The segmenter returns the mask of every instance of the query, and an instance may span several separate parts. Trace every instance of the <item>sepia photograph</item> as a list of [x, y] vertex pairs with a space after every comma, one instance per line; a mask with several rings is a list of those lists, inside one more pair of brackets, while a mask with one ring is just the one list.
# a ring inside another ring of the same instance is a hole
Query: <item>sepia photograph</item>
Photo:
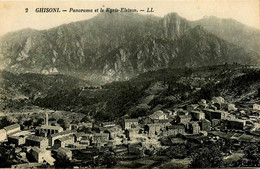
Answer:
[[260, 168], [260, 0], [98, 0], [0, 0], [0, 168], [163, 168]]

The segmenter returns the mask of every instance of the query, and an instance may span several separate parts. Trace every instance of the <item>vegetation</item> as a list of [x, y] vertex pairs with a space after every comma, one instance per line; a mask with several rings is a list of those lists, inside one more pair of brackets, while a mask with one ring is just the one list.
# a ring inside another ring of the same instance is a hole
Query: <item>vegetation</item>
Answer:
[[[167, 69], [163, 69], [155, 71], [150, 71], [139, 75], [139, 76], [127, 81], [122, 81], [105, 84], [101, 87], [84, 87], [86, 82], [78, 79], [61, 75], [52, 75], [45, 77], [45, 75], [29, 74], [22, 74], [21, 77], [15, 74], [8, 72], [4, 72], [4, 85], [7, 91], [10, 90], [7, 86], [12, 86], [26, 97], [23, 99], [14, 99], [11, 97], [4, 99], [6, 109], [29, 107], [32, 105], [36, 105], [40, 107], [56, 110], [72, 111], [82, 113], [89, 117], [93, 117], [96, 121], [111, 121], [120, 118], [126, 114], [133, 118], [141, 116], [149, 115], [153, 109], [159, 105], [163, 109], [169, 109], [184, 103], [195, 103], [202, 99], [211, 100], [212, 97], [217, 96], [239, 98], [246, 93], [255, 93], [254, 98], [258, 95], [259, 91], [260, 71], [236, 64], [232, 65], [224, 65], [207, 67], [195, 68]], [[154, 96], [146, 103], [142, 102], [148, 96]], [[10, 93], [14, 92], [18, 91], [11, 91]]]
[[198, 151], [196, 153], [194, 157], [193, 155], [191, 166], [193, 168], [219, 168], [223, 167], [223, 155], [222, 155], [220, 150], [215, 146], [211, 146], [213, 147], [208, 147], [202, 148]]

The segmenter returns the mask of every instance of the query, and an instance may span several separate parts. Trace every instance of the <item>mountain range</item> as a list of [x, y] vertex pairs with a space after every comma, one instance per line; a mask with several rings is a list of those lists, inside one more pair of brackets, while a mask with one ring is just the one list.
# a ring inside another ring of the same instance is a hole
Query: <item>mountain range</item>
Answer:
[[0, 53], [1, 67], [11, 72], [18, 73], [62, 74], [74, 76], [100, 84], [117, 80], [126, 80], [148, 71], [153, 71], [164, 68], [198, 67], [203, 66], [221, 65], [226, 63], [255, 64], [259, 64], [260, 44], [260, 30], [249, 27], [232, 19], [221, 19], [214, 17], [205, 17], [196, 21], [190, 21], [181, 17], [176, 13], [166, 14], [163, 18], [150, 15], [143, 15], [132, 13], [102, 13], [88, 20], [70, 23], [46, 30], [42, 30], [24, 29], [16, 32], [12, 32], [5, 35], [0, 39]]

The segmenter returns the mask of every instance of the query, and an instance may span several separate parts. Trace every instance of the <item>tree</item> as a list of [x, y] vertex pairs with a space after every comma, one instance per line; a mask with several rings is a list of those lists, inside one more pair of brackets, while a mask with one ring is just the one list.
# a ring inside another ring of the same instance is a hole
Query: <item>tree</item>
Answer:
[[98, 158], [98, 165], [101, 166], [105, 165], [107, 167], [105, 168], [110, 168], [116, 165], [117, 163], [117, 161], [114, 153], [110, 152], [104, 152], [104, 154], [100, 155]]
[[260, 166], [260, 153], [259, 149], [257, 145], [249, 145], [245, 147], [244, 152], [245, 156], [248, 160], [246, 165], [248, 166], [257, 167], [255, 166]]
[[39, 126], [43, 124], [44, 120], [43, 118], [38, 118], [40, 119], [36, 119], [36, 121], [32, 124], [35, 126]]
[[0, 122], [0, 128], [2, 128], [12, 124], [12, 123], [5, 115], [5, 118], [4, 116]]
[[218, 148], [214, 146], [210, 147], [206, 147], [199, 149], [197, 153], [192, 157], [191, 168], [219, 168], [223, 167], [223, 156]]
[[29, 127], [33, 124], [33, 120], [31, 119], [28, 120], [23, 123], [25, 127], [26, 126]]
[[72, 164], [68, 158], [64, 156], [57, 156], [55, 163], [54, 161], [55, 168], [68, 168], [72, 167]]
[[59, 119], [57, 122], [62, 128], [66, 129], [66, 124], [64, 120], [63, 119]]

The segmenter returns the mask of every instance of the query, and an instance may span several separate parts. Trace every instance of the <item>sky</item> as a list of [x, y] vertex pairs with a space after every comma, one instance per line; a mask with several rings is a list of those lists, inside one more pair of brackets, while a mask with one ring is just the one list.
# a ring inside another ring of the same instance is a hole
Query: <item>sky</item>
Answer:
[[[71, 13], [67, 12], [53, 13], [36, 13], [35, 8], [57, 8], [70, 10], [70, 8], [79, 9], [89, 9], [112, 8], [134, 8], [138, 10], [142, 9], [153, 8], [153, 15], [162, 17], [171, 12], [176, 12], [181, 16], [189, 20], [197, 20], [202, 18], [205, 16], [215, 16], [221, 18], [232, 18], [247, 25], [260, 29], [260, 11], [259, 13], [260, 6], [259, 4], [260, 0], [159, 0], [143, 0], [139, 1], [131, 0], [104, 0], [100, 1], [88, 0], [72, 0], [68, 1], [56, 0], [44, 0], [24, 1], [18, 0], [14, 1], [4, 0], [0, 0], [0, 36], [6, 33], [26, 28], [30, 28], [40, 30], [47, 29], [71, 22], [90, 19], [99, 13]], [[151, 14], [144, 12], [138, 12], [142, 14]], [[28, 8], [28, 12], [24, 12], [26, 8]]]

